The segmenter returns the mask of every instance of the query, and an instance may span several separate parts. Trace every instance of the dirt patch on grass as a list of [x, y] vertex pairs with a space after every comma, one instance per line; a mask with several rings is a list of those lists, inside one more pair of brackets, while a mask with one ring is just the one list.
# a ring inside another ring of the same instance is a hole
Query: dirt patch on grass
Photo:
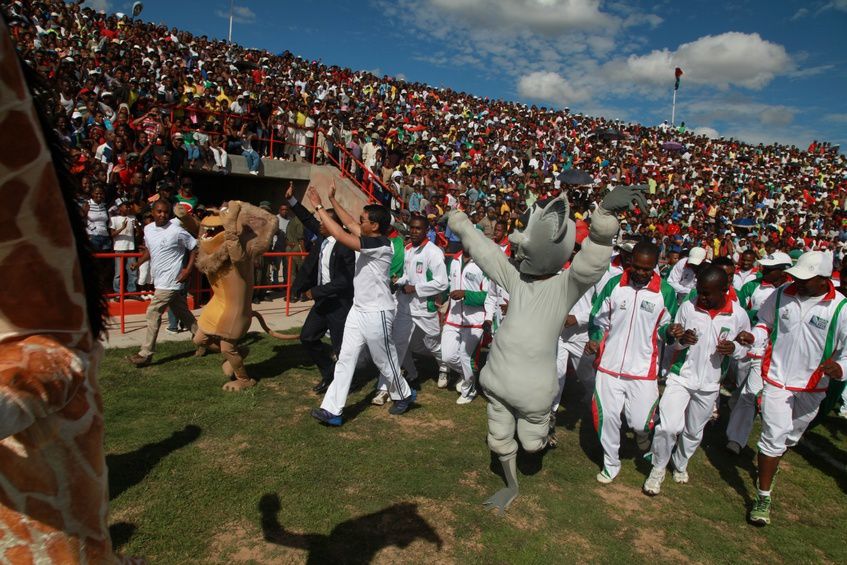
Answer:
[[227, 474], [240, 475], [249, 467], [249, 462], [245, 454], [250, 445], [248, 436], [241, 434], [237, 434], [229, 438], [210, 437], [206, 436], [197, 442], [197, 447], [203, 452], [210, 464]]
[[479, 481], [479, 471], [464, 471], [458, 482], [460, 486], [480, 494], [484, 493], [484, 489]]
[[642, 513], [644, 509], [644, 505], [648, 500], [639, 490], [618, 482], [600, 486], [594, 490], [598, 495], [611, 509], [610, 516], [614, 519], [620, 521], [637, 513]]
[[566, 531], [560, 536], [561, 544], [565, 550], [562, 554], [569, 555], [579, 555], [579, 562], [590, 562], [597, 559], [597, 555], [591, 543], [587, 538], [576, 532], [572, 531]]
[[388, 410], [382, 409], [369, 411], [375, 419], [389, 422], [405, 435], [416, 438], [431, 438], [434, 432], [447, 431], [455, 430], [457, 427], [456, 423], [452, 420], [444, 418], [437, 418], [431, 413], [419, 409], [415, 409], [399, 417], [389, 414]]
[[299, 564], [307, 562], [309, 551], [304, 548], [293, 548], [268, 542], [263, 539], [262, 533], [246, 522], [229, 524], [213, 537], [210, 550], [210, 561], [217, 563], [274, 563]]
[[665, 535], [662, 530], [654, 528], [636, 528], [632, 546], [636, 552], [653, 561], [672, 563], [682, 563], [691, 562], [689, 558], [681, 551], [677, 548], [668, 546], [664, 543]]
[[507, 521], [514, 527], [523, 531], [537, 531], [538, 529], [547, 525], [547, 519], [546, 512], [539, 503], [537, 495], [525, 495], [521, 494], [509, 507], [504, 515]]

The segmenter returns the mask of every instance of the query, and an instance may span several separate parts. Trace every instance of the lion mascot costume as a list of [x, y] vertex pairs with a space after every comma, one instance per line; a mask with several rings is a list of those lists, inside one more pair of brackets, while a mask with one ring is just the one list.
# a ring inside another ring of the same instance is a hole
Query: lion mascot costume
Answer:
[[231, 201], [217, 213], [207, 216], [200, 222], [198, 243], [199, 252], [196, 264], [198, 269], [207, 276], [214, 294], [200, 314], [194, 341], [198, 348], [198, 355], [203, 355], [208, 350], [220, 350], [224, 358], [223, 367], [224, 374], [231, 379], [222, 386], [225, 391], [238, 391], [254, 386], [257, 382], [248, 376], [244, 364], [245, 348], [238, 349], [237, 343], [245, 335], [251, 324], [253, 314], [251, 304], [254, 282], [254, 262], [269, 249], [272, 239], [278, 228], [277, 220], [271, 213], [250, 204], [238, 201]]

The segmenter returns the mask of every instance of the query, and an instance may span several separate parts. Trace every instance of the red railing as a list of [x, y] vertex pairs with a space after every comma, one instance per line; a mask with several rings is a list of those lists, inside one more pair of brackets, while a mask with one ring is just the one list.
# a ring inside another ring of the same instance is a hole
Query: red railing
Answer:
[[[300, 131], [311, 131], [313, 135], [311, 144], [302, 144], [287, 140], [275, 139], [276, 127], [269, 127], [270, 138], [258, 138], [254, 140], [267, 144], [269, 156], [273, 156], [275, 143], [300, 147], [308, 147], [311, 151], [311, 163], [315, 164], [317, 156], [319, 152], [336, 167], [340, 170], [343, 178], [347, 178], [363, 192], [368, 196], [370, 202], [382, 203], [375, 195], [375, 186], [388, 193], [401, 209], [405, 208], [405, 203], [401, 195], [385, 183], [381, 181], [380, 177], [358, 159], [344, 146], [333, 143], [339, 152], [340, 159], [336, 159], [331, 153], [318, 144], [318, 133], [324, 134], [324, 139], [328, 139], [327, 132], [317, 126], [312, 130], [284, 124], [282, 128]], [[170, 120], [173, 125], [176, 112], [195, 113], [204, 118], [211, 115], [220, 118], [225, 125], [230, 120], [246, 121], [255, 119], [252, 115], [238, 114], [216, 111], [196, 109], [189, 106], [164, 105], [156, 107], [162, 109], [170, 109]], [[198, 127], [193, 127], [188, 129], [210, 136], [226, 134], [202, 129]], [[350, 164], [354, 164], [362, 173], [363, 179], [359, 180], [356, 173], [347, 169]], [[203, 122], [201, 118], [196, 123], [191, 121], [192, 126]]]
[[[147, 291], [126, 292], [126, 259], [140, 257], [142, 253], [134, 252], [121, 253], [117, 252], [94, 253], [95, 259], [119, 259], [119, 291], [104, 293], [104, 296], [108, 299], [118, 298], [120, 326], [121, 334], [125, 333], [126, 301], [127, 297], [149, 295], [154, 293]], [[285, 283], [262, 285], [255, 285], [254, 289], [264, 290], [269, 289], [285, 289], [285, 315], [290, 316], [290, 305], [292, 278], [292, 262], [294, 257], [307, 257], [307, 252], [267, 252], [262, 256], [270, 258], [286, 258], [286, 271]], [[198, 305], [202, 294], [213, 294], [212, 288], [204, 288], [202, 283], [204, 275], [195, 269], [191, 275], [192, 279], [186, 286], [191, 292]]]

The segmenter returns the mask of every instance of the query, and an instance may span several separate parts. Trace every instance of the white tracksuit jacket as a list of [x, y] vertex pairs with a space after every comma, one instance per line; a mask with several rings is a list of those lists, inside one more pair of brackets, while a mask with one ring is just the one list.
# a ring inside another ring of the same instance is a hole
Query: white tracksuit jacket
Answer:
[[397, 293], [397, 311], [398, 315], [406, 314], [415, 317], [437, 317], [437, 308], [434, 302], [435, 297], [447, 289], [448, 279], [444, 255], [441, 248], [426, 239], [419, 247], [413, 247], [411, 243], [405, 247], [404, 264], [404, 274], [396, 281], [397, 285], [411, 284], [415, 286], [416, 294]]
[[629, 281], [629, 272], [625, 271], [622, 275], [611, 278], [595, 299], [589, 323], [589, 338], [600, 342], [604, 333], [608, 332], [597, 356], [597, 371], [617, 377], [641, 380], [654, 380], [658, 377], [659, 354], [659, 334], [664, 332], [676, 312], [676, 298], [674, 290], [655, 273], [648, 284], [637, 290]]
[[493, 284], [473, 260], [464, 265], [461, 252], [451, 263], [449, 277], [449, 287], [450, 291], [459, 290], [465, 290], [465, 300], [450, 300], [446, 318], [444, 323], [451, 326], [469, 328], [481, 328], [486, 319], [486, 307], [493, 308], [493, 303], [496, 299], [495, 293], [491, 292]]
[[847, 314], [842, 311], [847, 299], [830, 284], [829, 292], [818, 300], [802, 301], [797, 297], [795, 285], [783, 286], [770, 296], [758, 311], [758, 322], [753, 332], [757, 340], [767, 341], [767, 345], [761, 371], [763, 380], [771, 385], [793, 391], [822, 392], [827, 390], [830, 380], [820, 369], [820, 365], [831, 357], [841, 366], [843, 374], [847, 376]]
[[[707, 392], [718, 391], [728, 357], [714, 352], [720, 340], [733, 341], [740, 331], [750, 331], [750, 324], [748, 314], [737, 301], [728, 298], [723, 309], [712, 312], [704, 310], [696, 306], [696, 296], [683, 302], [676, 315], [675, 322], [682, 325], [685, 330], [695, 330], [698, 335], [698, 342], [690, 346], [683, 345], [677, 340], [671, 346], [675, 353], [673, 362], [668, 375], [668, 380], [682, 385], [691, 390]], [[741, 359], [747, 356], [748, 348], [736, 343], [732, 358]]]

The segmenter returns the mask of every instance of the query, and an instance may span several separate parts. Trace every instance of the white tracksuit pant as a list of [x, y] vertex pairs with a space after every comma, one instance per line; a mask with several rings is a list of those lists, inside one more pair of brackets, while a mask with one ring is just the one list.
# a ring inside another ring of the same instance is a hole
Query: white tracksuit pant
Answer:
[[664, 469], [671, 460], [676, 471], [685, 471], [691, 457], [701, 443], [704, 429], [711, 417], [715, 402], [719, 394], [719, 390], [709, 391], [691, 390], [675, 381], [669, 380], [659, 403], [659, 422], [655, 429], [652, 445], [652, 462], [654, 467]]
[[340, 415], [345, 405], [361, 350], [366, 346], [373, 361], [381, 373], [389, 376], [390, 381], [389, 394], [394, 401], [410, 397], [411, 389], [401, 374], [396, 350], [391, 338], [395, 311], [362, 312], [354, 306], [349, 312], [345, 323], [343, 340], [335, 368], [334, 378], [321, 404], [322, 408], [335, 415]]
[[595, 357], [584, 353], [585, 341], [566, 342], [560, 337], [558, 341], [557, 356], [557, 372], [558, 388], [552, 404], [552, 412], [556, 412], [560, 404], [565, 384], [569, 361], [573, 368], [576, 376], [586, 391], [586, 402], [590, 400], [595, 388], [595, 370], [593, 366]]
[[442, 328], [441, 343], [441, 352], [444, 363], [451, 369], [462, 375], [461, 394], [465, 397], [473, 397], [476, 393], [473, 369], [473, 359], [483, 335], [483, 329], [474, 327], [459, 327], [447, 324]]
[[754, 358], [749, 360], [749, 372], [743, 384], [739, 383], [737, 390], [737, 400], [732, 408], [726, 432], [728, 441], [736, 442], [742, 447], [747, 445], [752, 428], [756, 413], [758, 399], [763, 387], [763, 383], [761, 375], [762, 358]]
[[808, 426], [817, 414], [819, 407], [825, 396], [826, 392], [799, 392], [786, 390], [767, 383], [762, 390], [762, 431], [758, 444], [759, 452], [767, 456], [776, 457], [783, 455], [787, 448], [797, 444]]
[[627, 421], [636, 434], [648, 434], [652, 428], [654, 415], [659, 395], [657, 380], [629, 379], [614, 377], [598, 370], [596, 377], [595, 390], [592, 407], [595, 429], [597, 430], [604, 453], [604, 469], [613, 479], [619, 473], [621, 466], [619, 454], [621, 431], [621, 412], [625, 412]]
[[[442, 360], [440, 331], [441, 327], [436, 313], [431, 316], [411, 316], [407, 314], [400, 314], [396, 316], [391, 334], [401, 364], [407, 371], [408, 380], [412, 381], [416, 380], [418, 375], [412, 356], [412, 352], [433, 355], [439, 365], [439, 371], [445, 366]], [[390, 373], [381, 371], [376, 389], [383, 391], [389, 388]]]

